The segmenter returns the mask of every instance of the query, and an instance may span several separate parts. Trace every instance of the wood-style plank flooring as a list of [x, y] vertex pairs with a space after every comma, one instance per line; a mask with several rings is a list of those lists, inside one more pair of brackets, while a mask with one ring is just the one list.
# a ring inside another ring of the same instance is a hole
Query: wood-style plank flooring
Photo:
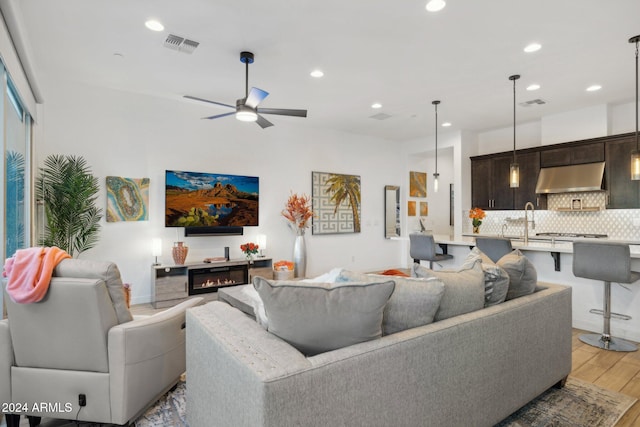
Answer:
[[572, 371], [570, 375], [581, 380], [595, 384], [603, 388], [622, 393], [639, 399], [627, 412], [616, 425], [616, 427], [640, 427], [640, 352], [619, 352], [602, 350], [583, 343], [577, 337], [585, 331], [574, 329], [572, 347]]

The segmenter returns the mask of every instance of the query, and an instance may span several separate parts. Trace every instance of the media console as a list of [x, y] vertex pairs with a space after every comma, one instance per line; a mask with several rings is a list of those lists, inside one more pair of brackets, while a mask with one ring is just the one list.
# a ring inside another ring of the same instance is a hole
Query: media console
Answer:
[[254, 276], [261, 276], [267, 278], [272, 278], [272, 258], [258, 258], [250, 262], [246, 260], [235, 260], [207, 263], [192, 263], [181, 265], [154, 265], [151, 272], [152, 284], [152, 304], [154, 308], [163, 308], [175, 305], [193, 295], [203, 296], [207, 299], [215, 299], [215, 292], [221, 288], [251, 283]]

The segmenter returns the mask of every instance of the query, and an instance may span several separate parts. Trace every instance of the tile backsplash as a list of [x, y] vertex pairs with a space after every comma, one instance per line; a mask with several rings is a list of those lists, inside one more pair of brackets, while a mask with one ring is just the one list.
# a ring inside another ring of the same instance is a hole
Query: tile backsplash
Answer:
[[[612, 239], [640, 241], [640, 209], [610, 209], [612, 210], [588, 211], [566, 211], [546, 210], [534, 211], [535, 225], [533, 230], [529, 224], [529, 236], [545, 232], [578, 233], [605, 234]], [[480, 230], [481, 234], [501, 234], [505, 223], [505, 235], [524, 235], [524, 210], [510, 210], [508, 211], [486, 211], [486, 216], [482, 223]], [[467, 234], [473, 232], [470, 218], [463, 226], [463, 233]], [[463, 212], [463, 218], [468, 218], [468, 211]], [[529, 211], [529, 219], [531, 222], [531, 212]], [[638, 225], [634, 227], [634, 219]]]

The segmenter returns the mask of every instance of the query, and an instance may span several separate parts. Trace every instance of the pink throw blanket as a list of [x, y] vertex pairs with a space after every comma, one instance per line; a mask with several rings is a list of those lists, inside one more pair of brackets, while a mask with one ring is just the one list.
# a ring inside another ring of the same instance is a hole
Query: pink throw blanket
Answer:
[[4, 266], [3, 276], [8, 277], [7, 292], [14, 302], [23, 304], [37, 302], [41, 300], [46, 295], [53, 272], [58, 263], [67, 258], [72, 257], [62, 249], [55, 247], [46, 248], [44, 247], [34, 247], [25, 249], [18, 250], [13, 257], [7, 259]]

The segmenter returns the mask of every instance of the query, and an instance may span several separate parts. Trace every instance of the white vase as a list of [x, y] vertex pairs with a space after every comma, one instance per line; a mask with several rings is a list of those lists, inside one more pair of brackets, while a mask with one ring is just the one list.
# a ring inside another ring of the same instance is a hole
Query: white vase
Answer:
[[296, 236], [294, 247], [293, 259], [294, 265], [294, 277], [299, 278], [304, 278], [306, 274], [306, 246], [305, 244], [304, 233], [303, 233]]

